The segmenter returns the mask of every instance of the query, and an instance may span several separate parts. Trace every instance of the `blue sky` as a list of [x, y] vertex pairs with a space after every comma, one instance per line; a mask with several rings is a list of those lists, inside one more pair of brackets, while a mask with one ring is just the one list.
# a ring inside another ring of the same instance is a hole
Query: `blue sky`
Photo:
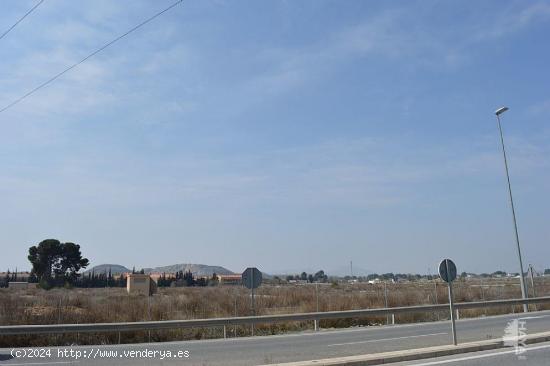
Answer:
[[[216, 1], [186, 1], [0, 115], [1, 269], [28, 268], [27, 248], [48, 237], [77, 242], [93, 264], [114, 263], [139, 267], [186, 262], [222, 265], [237, 272], [252, 264], [267, 272], [326, 269], [329, 273], [346, 271], [350, 260], [365, 271], [428, 272], [444, 257], [454, 258], [460, 271], [517, 270], [514, 236], [494, 109], [505, 104], [511, 109], [502, 117], [525, 262], [539, 269], [550, 268], [550, 126], [550, 70], [550, 1], [484, 1], [468, 4], [457, 1]], [[172, 2], [168, 1], [89, 1], [47, 0], [0, 41], [0, 103], [2, 107]], [[37, 1], [4, 0], [0, 18], [0, 31], [8, 28]]]

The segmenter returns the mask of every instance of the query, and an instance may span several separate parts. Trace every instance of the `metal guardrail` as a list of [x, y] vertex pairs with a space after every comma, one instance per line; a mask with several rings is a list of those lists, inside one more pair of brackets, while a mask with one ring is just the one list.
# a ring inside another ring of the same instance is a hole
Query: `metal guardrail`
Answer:
[[[220, 318], [183, 320], [106, 323], [73, 324], [23, 325], [14, 325], [0, 326], [0, 335], [17, 335], [63, 333], [110, 332], [137, 331], [144, 331], [181, 328], [219, 327], [236, 325], [283, 322], [288, 321], [317, 321], [327, 319], [359, 318], [373, 316], [385, 316], [394, 314], [428, 312], [439, 311], [449, 311], [449, 304], [438, 304], [436, 305], [426, 305], [402, 307], [382, 308], [341, 311], [318, 312], [291, 314]], [[536, 304], [550, 302], [550, 296], [526, 299], [513, 299], [458, 303], [454, 304], [456, 309], [465, 309], [528, 304]]]

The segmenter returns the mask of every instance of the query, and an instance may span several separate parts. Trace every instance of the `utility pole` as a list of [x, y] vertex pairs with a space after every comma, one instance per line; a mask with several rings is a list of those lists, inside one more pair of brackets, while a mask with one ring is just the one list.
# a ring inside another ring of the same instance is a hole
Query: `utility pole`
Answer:
[[[387, 281], [384, 281], [384, 306], [387, 310], [388, 306], [388, 300], [387, 285]], [[390, 322], [390, 316], [391, 315], [387, 314], [386, 319], [386, 324], [388, 325]], [[393, 320], [393, 317], [392, 318]]]
[[[437, 281], [437, 276], [435, 276], [433, 277], [434, 287], [434, 298], [435, 304], [438, 304], [438, 298]], [[440, 318], [440, 313], [438, 312], [436, 312], [437, 316], [437, 319], [439, 322]]]
[[[319, 310], [319, 293], [318, 284], [316, 281], [315, 285], [316, 303], [316, 311], [318, 314]], [[317, 331], [319, 330], [319, 321], [318, 319], [314, 319], [314, 330]]]
[[[481, 299], [483, 301], [485, 301], [485, 296], [483, 286], [483, 277], [480, 278], [480, 283]], [[484, 307], [484, 314], [487, 315], [487, 308]]]
[[[533, 295], [533, 297], [536, 297], [536, 292], [534, 280], [534, 270], [532, 265], [530, 263], [529, 266], [529, 271], [531, 283]], [[537, 306], [535, 303], [534, 308], [535, 306], [535, 311], [537, 311]]]
[[319, 312], [319, 298], [318, 283], [315, 283], [316, 295], [316, 312]]
[[[239, 316], [237, 314], [237, 301], [238, 291], [235, 296], [234, 307], [234, 309], [235, 317]], [[235, 323], [234, 328], [234, 337], [237, 337], [237, 326]]]
[[533, 297], [536, 297], [536, 291], [534, 281], [534, 270], [532, 265], [530, 263], [529, 266], [529, 272], [531, 283], [533, 295]]

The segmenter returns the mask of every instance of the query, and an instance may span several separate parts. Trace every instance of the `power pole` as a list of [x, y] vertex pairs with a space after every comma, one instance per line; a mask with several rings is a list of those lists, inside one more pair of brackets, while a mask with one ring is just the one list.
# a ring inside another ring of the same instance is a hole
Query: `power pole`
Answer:
[[[434, 300], [435, 304], [438, 304], [438, 296], [437, 281], [436, 276], [433, 277], [434, 287]], [[438, 312], [436, 312], [437, 316], [437, 319], [439, 322], [440, 318], [440, 313]]]
[[[536, 297], [536, 291], [534, 281], [534, 270], [532, 265], [530, 263], [529, 266], [529, 271], [531, 283], [533, 293], [533, 297]], [[538, 310], [536, 305], [534, 305], [535, 307], [535, 311], [537, 311]]]
[[[387, 310], [388, 306], [388, 300], [387, 285], [387, 281], [384, 281], [384, 306]], [[386, 317], [386, 324], [388, 325], [390, 322], [390, 317], [389, 313]], [[393, 313], [392, 315], [392, 320], [393, 318]]]

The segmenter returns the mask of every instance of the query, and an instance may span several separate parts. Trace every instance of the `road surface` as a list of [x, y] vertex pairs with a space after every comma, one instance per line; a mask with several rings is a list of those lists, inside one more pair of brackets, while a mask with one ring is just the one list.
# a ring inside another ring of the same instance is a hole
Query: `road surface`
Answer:
[[[177, 365], [218, 365], [243, 366], [317, 359], [402, 350], [449, 344], [451, 340], [449, 321], [436, 322], [390, 326], [356, 328], [341, 330], [323, 330], [319, 332], [296, 333], [283, 335], [180, 342], [101, 346], [57, 347], [48, 348], [50, 356], [31, 358], [27, 357], [11, 358], [11, 349], [0, 349], [0, 366], [9, 365], [60, 365], [74, 363], [75, 356], [74, 352], [80, 352], [78, 365]], [[457, 321], [458, 343], [501, 338], [508, 323], [513, 319], [525, 319], [528, 334], [550, 331], [550, 311], [461, 320]], [[74, 355], [66, 354], [72, 350]]]
[[446, 357], [407, 362], [397, 363], [392, 364], [392, 366], [487, 366], [537, 366], [550, 365], [550, 343], [540, 343], [526, 346], [525, 352], [518, 353], [513, 349], [504, 349], [464, 354]]

